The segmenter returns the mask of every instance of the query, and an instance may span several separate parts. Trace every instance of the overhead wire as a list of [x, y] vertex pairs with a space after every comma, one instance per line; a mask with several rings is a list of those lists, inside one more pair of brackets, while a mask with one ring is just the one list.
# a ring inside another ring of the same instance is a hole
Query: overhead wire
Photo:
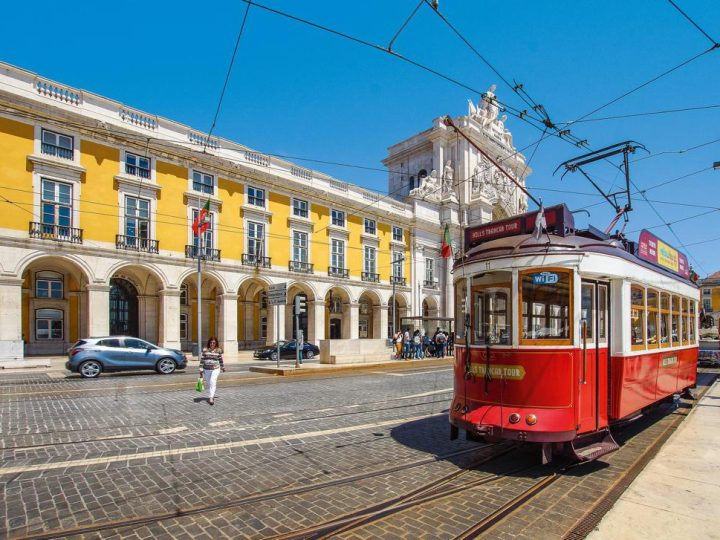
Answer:
[[720, 43], [713, 38], [702, 28], [684, 11], [672, 0], [667, 1], [679, 12], [700, 32], [713, 44], [713, 48], [720, 47]]
[[714, 109], [720, 108], [720, 104], [714, 104], [712, 105], [690, 107], [675, 109], [667, 109], [663, 110], [637, 113], [630, 113], [618, 115], [583, 119], [573, 121], [573, 123], [581, 123], [596, 122], [629, 118], [650, 116], [670, 114], [686, 112], [690, 112]]

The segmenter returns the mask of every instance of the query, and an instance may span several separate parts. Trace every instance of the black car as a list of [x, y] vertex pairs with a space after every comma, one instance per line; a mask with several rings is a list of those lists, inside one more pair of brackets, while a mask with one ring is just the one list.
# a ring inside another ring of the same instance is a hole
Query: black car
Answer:
[[[291, 359], [296, 359], [297, 340], [280, 341], [280, 358]], [[257, 349], [254, 353], [254, 358], [263, 359], [277, 360], [277, 343]], [[320, 351], [318, 347], [308, 342], [303, 342], [301, 351], [303, 359], [311, 359], [318, 355]]]

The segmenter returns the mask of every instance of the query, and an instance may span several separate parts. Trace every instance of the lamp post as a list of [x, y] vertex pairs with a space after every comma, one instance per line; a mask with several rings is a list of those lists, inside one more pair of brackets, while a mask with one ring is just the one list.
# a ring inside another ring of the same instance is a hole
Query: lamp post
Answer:
[[395, 265], [404, 261], [406, 256], [402, 255], [398, 259], [393, 259], [392, 264], [391, 280], [392, 290], [392, 337], [394, 337], [396, 328], [395, 329], [396, 311], [396, 295], [395, 297], [396, 286]]

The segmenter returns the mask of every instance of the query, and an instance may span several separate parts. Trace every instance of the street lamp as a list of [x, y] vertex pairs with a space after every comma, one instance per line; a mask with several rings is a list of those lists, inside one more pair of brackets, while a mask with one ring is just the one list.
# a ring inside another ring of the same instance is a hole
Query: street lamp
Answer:
[[[394, 337], [395, 333], [396, 307], [396, 299], [395, 292], [396, 282], [395, 269], [395, 265], [404, 261], [406, 256], [402, 255], [399, 257], [393, 259], [392, 264], [391, 280], [392, 290], [392, 328], [391, 337]], [[394, 252], [393, 255], [394, 258]]]

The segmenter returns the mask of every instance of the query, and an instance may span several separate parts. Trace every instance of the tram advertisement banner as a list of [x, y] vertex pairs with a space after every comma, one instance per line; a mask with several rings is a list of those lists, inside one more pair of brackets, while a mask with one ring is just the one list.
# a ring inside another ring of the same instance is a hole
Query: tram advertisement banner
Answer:
[[658, 238], [647, 230], [642, 230], [640, 234], [638, 248], [638, 256], [642, 259], [667, 269], [685, 278], [689, 278], [690, 272], [688, 261], [686, 256]]

